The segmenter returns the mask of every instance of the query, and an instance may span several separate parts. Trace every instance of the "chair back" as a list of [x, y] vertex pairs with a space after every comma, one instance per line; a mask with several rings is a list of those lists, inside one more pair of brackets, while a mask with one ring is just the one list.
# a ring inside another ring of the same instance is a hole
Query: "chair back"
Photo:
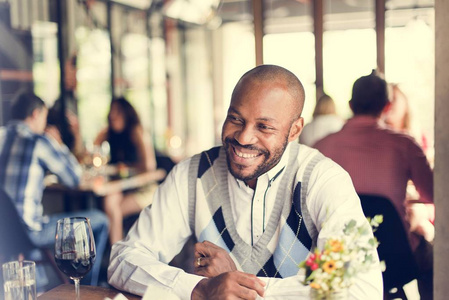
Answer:
[[22, 220], [11, 198], [0, 188], [0, 256], [4, 259], [16, 259], [20, 254], [24, 254], [31, 250], [36, 248], [27, 234], [25, 225]]
[[376, 215], [383, 215], [383, 222], [374, 233], [379, 242], [378, 251], [380, 260], [385, 262], [386, 269], [383, 273], [384, 287], [387, 291], [393, 288], [399, 288], [418, 277], [418, 267], [412, 252], [408, 239], [407, 234], [402, 221], [396, 209], [390, 200], [384, 197], [375, 195], [359, 195], [364, 213], [366, 217], [373, 217]]

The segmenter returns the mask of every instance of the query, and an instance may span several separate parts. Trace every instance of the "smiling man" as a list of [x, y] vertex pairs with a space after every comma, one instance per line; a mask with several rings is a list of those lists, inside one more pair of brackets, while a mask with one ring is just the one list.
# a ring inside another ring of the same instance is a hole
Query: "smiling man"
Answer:
[[[298, 275], [298, 264], [305, 259], [315, 246], [322, 247], [328, 238], [342, 233], [344, 224], [353, 219], [360, 223], [366, 223], [358, 198], [348, 174], [341, 168], [315, 150], [296, 142], [303, 126], [301, 115], [305, 96], [302, 84], [294, 74], [280, 66], [262, 65], [245, 73], [235, 87], [222, 133], [223, 146], [213, 148], [179, 163], [156, 192], [153, 206], [145, 208], [125, 240], [113, 246], [109, 271], [109, 282], [115, 287], [142, 295], [147, 288], [158, 287], [175, 294], [182, 299], [240, 299], [273, 298], [309, 299], [309, 288], [303, 285], [304, 275]], [[382, 299], [382, 282], [380, 268], [359, 275], [350, 290], [352, 299]], [[180, 251], [192, 233], [200, 241], [195, 245], [194, 274], [166, 265]]]

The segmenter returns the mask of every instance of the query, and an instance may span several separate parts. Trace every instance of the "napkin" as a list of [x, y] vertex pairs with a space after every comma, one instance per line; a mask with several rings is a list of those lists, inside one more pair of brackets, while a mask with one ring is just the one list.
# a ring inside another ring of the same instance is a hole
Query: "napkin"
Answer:
[[104, 300], [129, 300], [121, 293], [117, 294], [113, 299], [111, 299], [108, 297], [104, 298]]

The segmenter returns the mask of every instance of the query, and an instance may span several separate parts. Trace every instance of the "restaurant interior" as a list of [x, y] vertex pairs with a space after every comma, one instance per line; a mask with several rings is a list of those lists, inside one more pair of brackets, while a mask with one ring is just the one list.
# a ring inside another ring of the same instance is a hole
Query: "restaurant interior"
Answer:
[[[411, 134], [420, 138], [434, 173], [435, 230], [434, 299], [446, 299], [449, 289], [444, 275], [449, 265], [448, 219], [449, 207], [446, 200], [449, 194], [449, 136], [446, 131], [449, 126], [449, 5], [445, 0], [0, 0], [0, 125], [4, 126], [10, 120], [9, 109], [14, 96], [21, 90], [30, 89], [50, 107], [57, 103], [61, 108], [62, 132], [67, 132], [69, 124], [64, 116], [67, 108], [77, 116], [83, 145], [93, 154], [96, 135], [106, 126], [112, 98], [123, 96], [134, 106], [154, 148], [159, 173], [146, 174], [128, 181], [79, 191], [69, 191], [54, 184], [44, 192], [44, 209], [47, 213], [95, 206], [97, 199], [114, 189], [130, 189], [149, 182], [161, 181], [176, 163], [199, 152], [221, 144], [221, 131], [234, 86], [245, 71], [262, 64], [276, 64], [291, 70], [303, 82], [306, 98], [302, 115], [306, 124], [312, 121], [316, 102], [325, 93], [334, 99], [338, 116], [348, 120], [352, 114], [348, 104], [355, 79], [377, 70], [383, 74], [387, 82], [397, 84], [408, 97]], [[124, 220], [125, 232], [136, 219], [136, 214]], [[419, 299], [411, 292], [408, 299]], [[99, 167], [108, 159], [101, 157]], [[95, 167], [95, 156], [89, 163]], [[78, 197], [84, 200], [73, 204]]]

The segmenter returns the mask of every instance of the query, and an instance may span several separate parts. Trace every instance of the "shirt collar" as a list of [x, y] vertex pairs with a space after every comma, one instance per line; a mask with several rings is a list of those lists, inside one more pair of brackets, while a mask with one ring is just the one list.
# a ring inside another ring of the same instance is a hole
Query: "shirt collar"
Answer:
[[379, 118], [367, 115], [357, 115], [359, 116], [354, 116], [346, 122], [346, 124], [342, 127], [350, 128], [357, 127], [355, 128], [367, 127], [365, 128], [381, 127], [385, 127], [383, 122]]
[[350, 119], [349, 119], [345, 125], [346, 126], [347, 125], [348, 127], [357, 126], [357, 127], [362, 126], [371, 127], [375, 126], [379, 126], [380, 122], [379, 118], [373, 116], [365, 115], [356, 115], [358, 116], [354, 116]]
[[[288, 143], [286, 148], [280, 160], [277, 165], [276, 165], [271, 169], [258, 177], [258, 185], [260, 181], [267, 182], [273, 182], [278, 178], [279, 178], [286, 166], [289, 158], [290, 148], [290, 143]], [[235, 179], [239, 186], [240, 187], [246, 186], [246, 184], [243, 180]]]
[[36, 135], [31, 129], [24, 121], [18, 120], [12, 120], [8, 122], [8, 127], [13, 127], [17, 128], [15, 130], [22, 136], [31, 136]]

